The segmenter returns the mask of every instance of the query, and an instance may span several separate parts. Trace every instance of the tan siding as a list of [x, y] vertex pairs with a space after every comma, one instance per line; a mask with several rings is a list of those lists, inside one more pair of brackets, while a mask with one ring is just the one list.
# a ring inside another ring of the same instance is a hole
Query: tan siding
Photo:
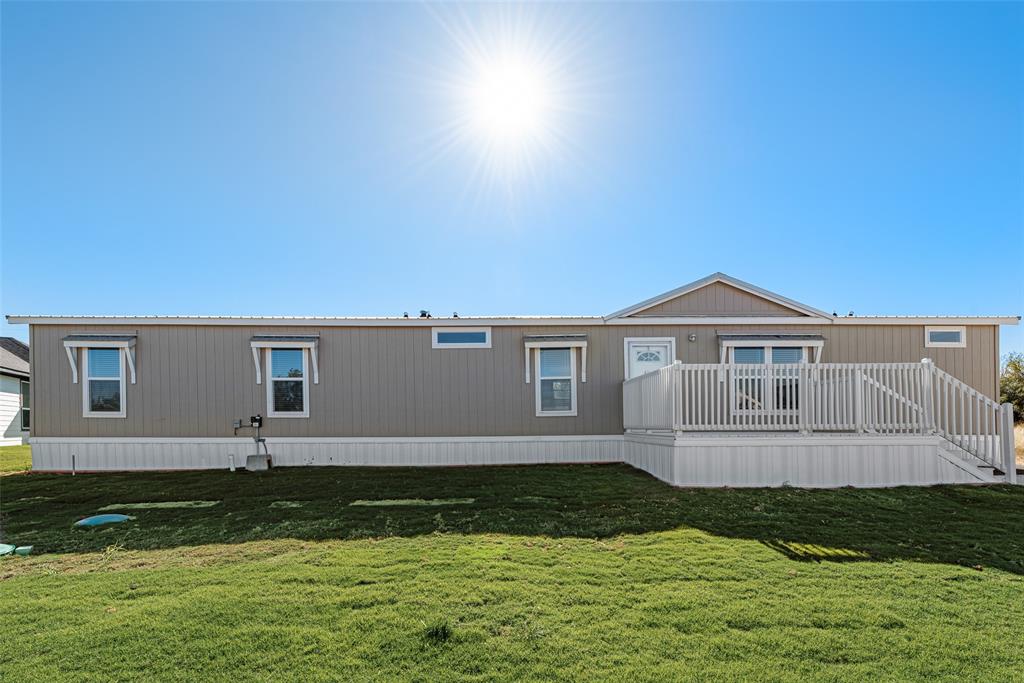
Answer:
[[801, 316], [802, 314], [787, 307], [721, 282], [716, 282], [696, 290], [640, 311], [633, 317], [687, 315], [770, 315]]
[[[248, 342], [252, 335], [320, 332], [320, 385], [310, 385], [310, 419], [268, 419], [268, 436], [462, 436], [610, 434], [621, 433], [621, 384], [623, 377], [623, 338], [675, 336], [679, 360], [690, 363], [718, 362], [717, 331], [750, 331], [751, 326], [637, 326], [597, 326], [589, 328], [493, 327], [492, 349], [432, 350], [429, 328], [357, 328], [165, 326], [126, 328], [86, 326], [32, 326], [34, 436], [119, 436], [216, 437], [233, 436], [232, 420], [266, 412], [265, 385], [257, 386]], [[970, 326], [967, 349], [925, 348], [923, 326], [782, 325], [770, 329], [822, 333], [826, 339], [822, 359], [827, 362], [917, 361], [928, 356], [941, 368], [991, 396], [995, 393], [996, 326]], [[138, 384], [126, 386], [127, 419], [83, 419], [81, 386], [71, 384], [71, 373], [60, 341], [67, 333], [137, 331]], [[523, 334], [585, 331], [589, 334], [588, 382], [578, 384], [578, 417], [535, 417], [534, 384], [524, 384]]]

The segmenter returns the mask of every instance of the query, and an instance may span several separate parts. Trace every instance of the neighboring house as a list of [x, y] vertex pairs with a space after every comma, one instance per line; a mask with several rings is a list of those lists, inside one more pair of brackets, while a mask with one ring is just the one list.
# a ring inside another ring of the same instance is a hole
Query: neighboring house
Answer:
[[915, 317], [835, 316], [719, 273], [603, 317], [368, 318], [8, 316], [9, 322], [30, 324], [36, 414], [32, 434], [35, 470], [217, 468], [240, 465], [254, 449], [248, 416], [265, 415], [262, 432], [276, 465], [443, 465], [626, 461], [676, 485], [875, 485], [1001, 481], [1006, 426], [997, 398], [999, 325], [1018, 323], [1019, 317]]
[[0, 446], [19, 445], [27, 442], [31, 422], [30, 399], [30, 380], [29, 347], [16, 339], [9, 337], [0, 337], [0, 426], [3, 430], [0, 434]]

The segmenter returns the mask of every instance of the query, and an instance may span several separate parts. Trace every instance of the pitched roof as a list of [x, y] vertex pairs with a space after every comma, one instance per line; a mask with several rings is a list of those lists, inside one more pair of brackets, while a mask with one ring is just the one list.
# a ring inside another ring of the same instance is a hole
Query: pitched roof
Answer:
[[28, 376], [30, 371], [29, 360], [29, 346], [12, 337], [0, 337], [0, 372], [7, 371], [17, 375]]
[[717, 272], [710, 275], [611, 314], [605, 317], [606, 320], [632, 315], [715, 283], [721, 282], [792, 310], [807, 316], [826, 318], [832, 317], [827, 313], [732, 277], [721, 272]]

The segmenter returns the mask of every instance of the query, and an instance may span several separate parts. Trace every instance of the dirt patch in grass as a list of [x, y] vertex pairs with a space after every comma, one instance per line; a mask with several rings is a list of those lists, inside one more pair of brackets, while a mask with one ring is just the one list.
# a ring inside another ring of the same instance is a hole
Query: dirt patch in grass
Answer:
[[447, 499], [392, 499], [370, 500], [357, 500], [349, 503], [350, 506], [361, 507], [397, 507], [406, 506], [421, 507], [457, 505], [467, 505], [475, 502], [475, 498], [451, 498]]
[[110, 504], [97, 509], [101, 512], [107, 511], [145, 509], [186, 509], [207, 508], [219, 505], [222, 501], [206, 501], [199, 500], [195, 501], [171, 501], [151, 502], [129, 503], [118, 503]]

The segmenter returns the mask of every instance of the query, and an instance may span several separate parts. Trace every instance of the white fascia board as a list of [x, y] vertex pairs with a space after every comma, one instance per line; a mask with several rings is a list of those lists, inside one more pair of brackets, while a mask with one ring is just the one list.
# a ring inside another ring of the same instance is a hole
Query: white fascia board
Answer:
[[830, 324], [831, 320], [827, 319], [793, 316], [755, 317], [751, 316], [731, 317], [691, 316], [659, 317], [614, 318], [605, 321], [605, 325], [628, 326], [675, 325], [691, 326], [696, 325], [768, 325], [777, 327], [781, 325], [814, 325], [818, 326]]
[[603, 324], [620, 326], [627, 325], [639, 326], [656, 325], [682, 325], [686, 326], [703, 325], [787, 325], [829, 325], [834, 324], [857, 325], [1017, 325], [1020, 321], [1019, 317], [1006, 316], [980, 317], [929, 317], [925, 316], [891, 317], [837, 317], [821, 318], [777, 316], [773, 317], [722, 317], [679, 316], [675, 317], [644, 317], [607, 319]]
[[825, 325], [829, 324], [872, 325], [1014, 325], [1020, 324], [1021, 316], [963, 316], [959, 317], [897, 316], [812, 317], [790, 316], [744, 317], [678, 316], [629, 318], [613, 316], [606, 318], [596, 316], [588, 317], [456, 318], [403, 319], [389, 318], [271, 318], [205, 317], [117, 317], [10, 315], [6, 317], [10, 324], [59, 325], [127, 325], [146, 326], [157, 325], [270, 327], [274, 326], [317, 327], [410, 327], [463, 326], [467, 324], [497, 326], [584, 326], [617, 325]]
[[468, 325], [479, 326], [580, 326], [601, 324], [604, 319], [599, 316], [465, 318], [387, 318], [274, 317], [154, 316], [58, 316], [36, 315], [7, 315], [7, 321], [11, 324], [50, 325], [173, 325], [196, 326], [248, 326], [255, 327], [278, 326], [351, 327], [464, 327]]
[[851, 317], [837, 317], [831, 321], [836, 324], [857, 325], [1008, 325], [1016, 325], [1020, 323], [1020, 316], [979, 316], [949, 317], [909, 316], [905, 317], [895, 316], [855, 316]]

